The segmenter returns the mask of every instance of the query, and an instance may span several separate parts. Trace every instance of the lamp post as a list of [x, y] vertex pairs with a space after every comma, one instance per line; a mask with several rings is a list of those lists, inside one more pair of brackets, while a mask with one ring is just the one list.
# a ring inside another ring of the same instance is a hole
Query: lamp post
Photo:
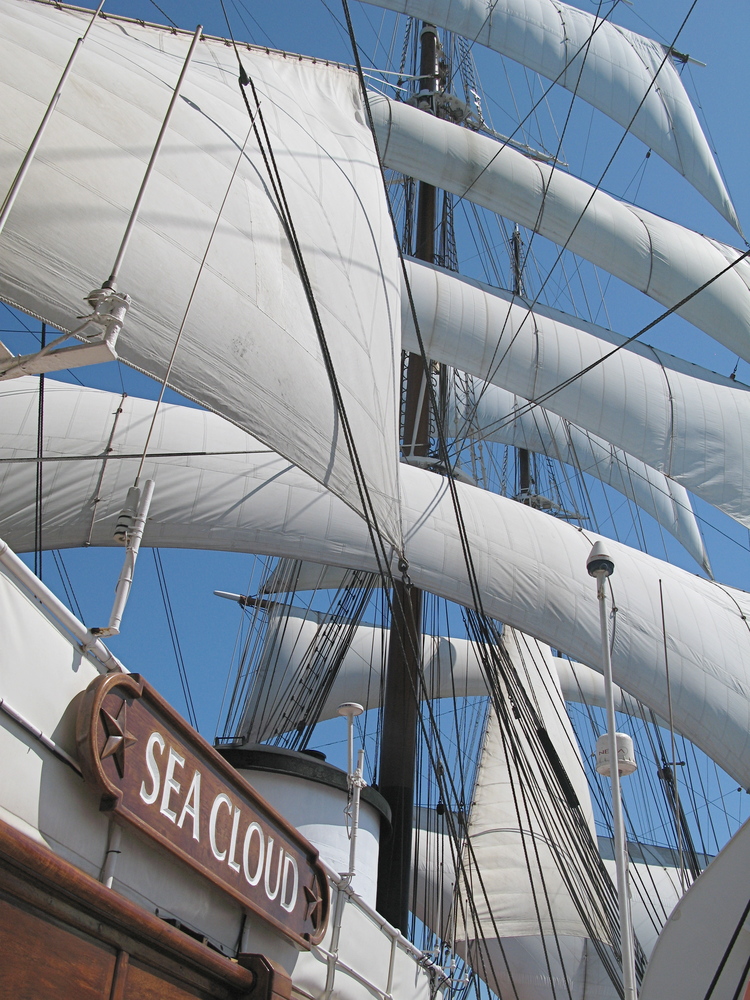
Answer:
[[360, 748], [358, 752], [357, 768], [355, 772], [354, 763], [353, 730], [354, 718], [362, 714], [364, 710], [363, 706], [354, 702], [342, 703], [338, 708], [338, 714], [347, 719], [348, 733], [348, 781], [349, 801], [347, 807], [347, 811], [351, 818], [350, 841], [349, 868], [347, 873], [341, 873], [350, 883], [355, 875], [356, 845], [359, 822], [359, 815], [361, 791], [367, 785], [363, 778], [364, 750]]
[[[615, 854], [620, 924], [624, 995], [624, 1000], [636, 1000], [637, 994], [635, 974], [634, 948], [629, 901], [628, 866], [620, 787], [620, 770], [618, 756], [618, 735], [616, 731], [613, 684], [607, 621], [605, 582], [614, 572], [614, 563], [601, 540], [594, 544], [586, 564], [588, 573], [597, 581], [597, 594], [599, 608], [608, 733], [608, 768], [606, 763], [601, 766], [600, 773], [609, 773], [611, 781]], [[631, 764], [627, 769], [628, 774], [635, 768]]]

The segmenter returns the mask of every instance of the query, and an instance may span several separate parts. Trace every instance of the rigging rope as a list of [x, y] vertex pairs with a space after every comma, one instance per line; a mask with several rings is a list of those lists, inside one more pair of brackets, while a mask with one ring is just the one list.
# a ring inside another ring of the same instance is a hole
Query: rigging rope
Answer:
[[[476, 610], [474, 621], [479, 642], [491, 639], [493, 627], [483, 612], [482, 601], [467, 532], [454, 480], [448, 475], [448, 484], [457, 524], [458, 531], [468, 575], [473, 605]], [[447, 469], [449, 460], [445, 436], [439, 417], [433, 388], [429, 375], [429, 364], [426, 354], [404, 261], [402, 255], [401, 259], [405, 285], [418, 341], [427, 385], [427, 390], [435, 420], [438, 443], [438, 451], [440, 459]], [[348, 7], [347, 0], [343, 0], [344, 6], [353, 46], [362, 93], [374, 141], [377, 146], [368, 97], [361, 68], [357, 55]], [[493, 690], [492, 671], [486, 670], [489, 690]], [[601, 958], [607, 968], [608, 958], [602, 950]], [[615, 892], [610, 882], [610, 891]], [[610, 973], [615, 974], [610, 964]], [[432, 713], [428, 702], [428, 712]]]
[[169, 632], [177, 665], [179, 678], [186, 704], [189, 721], [195, 730], [199, 731], [198, 721], [193, 700], [186, 668], [179, 640], [178, 632], [167, 585], [160, 550], [154, 546], [152, 551], [160, 590]]
[[[34, 574], [41, 579], [42, 573], [42, 549], [43, 541], [42, 537], [43, 521], [43, 464], [42, 460], [44, 448], [44, 402], [45, 374], [39, 374], [38, 393], [36, 466], [34, 533]], [[46, 323], [42, 322], [41, 327], [41, 347], [44, 348], [46, 343]]]

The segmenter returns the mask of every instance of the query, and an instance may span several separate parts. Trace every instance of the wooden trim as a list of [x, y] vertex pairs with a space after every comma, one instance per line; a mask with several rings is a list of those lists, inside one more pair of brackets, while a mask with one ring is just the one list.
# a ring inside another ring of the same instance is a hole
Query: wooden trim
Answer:
[[239, 953], [237, 962], [244, 968], [250, 971], [256, 977], [258, 993], [266, 1000], [291, 1000], [292, 980], [280, 966], [266, 956], [261, 954]]
[[[185, 965], [191, 972], [228, 988], [232, 996], [249, 1000], [274, 1000], [255, 988], [259, 985], [257, 975], [197, 941], [98, 882], [35, 841], [0, 820], [0, 888], [12, 899], [20, 900], [67, 926], [74, 928], [128, 953], [122, 961], [122, 974], [132, 956], [174, 977], [185, 979]], [[118, 1000], [117, 974], [116, 973], [110, 1000]]]
[[117, 953], [116, 962], [112, 982], [109, 1000], [122, 1000], [125, 995], [125, 991], [129, 961], [129, 953], [122, 950]]

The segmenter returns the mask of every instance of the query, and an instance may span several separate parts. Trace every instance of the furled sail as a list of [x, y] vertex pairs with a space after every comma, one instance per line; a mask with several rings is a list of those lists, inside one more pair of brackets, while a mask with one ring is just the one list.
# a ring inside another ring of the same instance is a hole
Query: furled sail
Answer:
[[382, 96], [372, 94], [371, 103], [380, 150], [386, 166], [470, 200], [535, 231], [600, 266], [670, 308], [737, 261], [733, 267], [678, 310], [680, 314], [746, 360], [750, 360], [750, 264], [738, 250], [618, 200], [563, 171], [531, 159], [511, 147]]
[[[158, 482], [144, 539], [150, 545], [242, 551], [288, 556], [375, 572], [377, 568], [365, 523], [355, 512], [305, 474], [214, 414], [170, 404], [159, 411], [153, 449], [143, 472]], [[607, 541], [616, 566], [612, 584], [617, 606], [613, 638], [613, 669], [616, 682], [663, 717], [668, 716], [660, 594], [661, 580], [674, 717], [680, 730], [747, 788], [750, 784], [750, 597], [742, 591], [708, 582], [626, 546]], [[584, 565], [596, 536], [502, 497], [457, 482], [456, 488], [485, 613], [564, 651], [573, 658], [596, 667], [601, 656], [597, 601]], [[46, 396], [44, 542], [47, 547], [113, 544], [114, 525], [141, 454], [154, 403], [47, 381]], [[448, 481], [426, 470], [401, 467], [401, 498], [409, 573], [417, 587], [470, 606], [472, 599]], [[36, 386], [33, 378], [0, 394], [0, 534], [17, 550], [33, 549], [35, 520]]]
[[[747, 465], [750, 394], [748, 387], [637, 342], [598, 363], [625, 339], [606, 329], [538, 304], [531, 309], [528, 302], [508, 292], [414, 261], [408, 261], [408, 273], [420, 331], [428, 356], [530, 399], [540, 399], [546, 408], [590, 431], [661, 472], [750, 527], [750, 470]], [[402, 302], [402, 336], [405, 349], [418, 350], [411, 309]]]
[[[324, 355], [290, 243], [289, 231], [238, 87], [236, 55], [224, 42], [203, 38], [191, 65], [116, 284], [134, 299], [116, 349], [125, 361], [162, 380], [184, 320], [169, 384], [257, 435], [357, 510], [362, 503]], [[242, 60], [257, 90], [283, 193], [288, 204], [356, 449], [383, 532], [399, 545], [396, 380], [399, 296], [398, 260], [382, 178], [355, 76], [344, 68], [258, 49], [242, 48]], [[191, 36], [114, 19], [98, 19], [82, 51], [0, 239], [0, 298], [66, 331], [79, 327], [85, 296], [108, 277]], [[3, 58], [0, 62], [0, 198], [6, 193], [89, 14], [35, 3], [2, 0], [0, 14]]]
[[428, 21], [507, 56], [573, 92], [630, 131], [687, 178], [739, 232], [741, 226], [694, 111], [665, 46], [587, 12], [554, 0], [539, 0], [531, 5], [525, 0], [504, 0], [489, 5], [481, 0], [436, 0], [370, 0], [373, 4]]
[[546, 455], [588, 474], [611, 486], [653, 517], [681, 543], [701, 567], [711, 576], [710, 563], [687, 492], [680, 484], [669, 480], [664, 475], [598, 437], [541, 407], [530, 408], [527, 400], [495, 386], [479, 383], [474, 386], [475, 398], [459, 405], [453, 393], [450, 401], [446, 428], [448, 435], [463, 438], [470, 436]]

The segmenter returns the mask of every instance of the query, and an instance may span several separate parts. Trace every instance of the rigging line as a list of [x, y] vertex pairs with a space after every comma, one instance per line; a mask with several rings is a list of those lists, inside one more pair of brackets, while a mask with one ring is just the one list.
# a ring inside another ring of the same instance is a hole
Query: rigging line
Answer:
[[[359, 457], [322, 323], [314, 293], [283, 186], [255, 86], [243, 67], [236, 44], [232, 38], [240, 72], [239, 83], [242, 98], [252, 122], [252, 126], [277, 202], [277, 208], [293, 254], [317, 337], [338, 416], [341, 423], [357, 491], [374, 556], [382, 580], [395, 584], [390, 562], [392, 553], [379, 526], [372, 498]], [[245, 90], [249, 84], [256, 106], [256, 116], [252, 114]], [[360, 83], [364, 90], [361, 64], [352, 38], [358, 65]], [[407, 562], [401, 558], [402, 575], [406, 576]], [[388, 605], [392, 610], [392, 599], [390, 593], [386, 597]], [[401, 603], [400, 595], [396, 594], [396, 602]]]
[[[35, 502], [34, 533], [34, 572], [40, 579], [42, 575], [42, 526], [43, 512], [42, 508], [43, 494], [43, 468], [42, 459], [44, 447], [44, 400], [45, 374], [39, 374], [38, 393], [36, 467]], [[41, 347], [44, 348], [46, 343], [46, 323], [42, 322], [41, 327]]]
[[[256, 723], [260, 726], [273, 727], [274, 736], [278, 734], [277, 715], [285, 707], [273, 702], [273, 685], [277, 676], [281, 655], [282, 644], [290, 626], [290, 615], [287, 609], [291, 600], [287, 597], [286, 602], [279, 600], [267, 609], [258, 604], [254, 610], [253, 621], [257, 629], [255, 647], [259, 661], [251, 683], [251, 697], [260, 685], [263, 698], [255, 697], [251, 724]], [[276, 566], [281, 569], [278, 591], [288, 595], [296, 590], [302, 562], [292, 559], [282, 559]], [[299, 635], [294, 641], [292, 651], [293, 655], [300, 640]]]
[[[701, 110], [700, 121], [701, 126], [708, 138], [711, 152], [716, 163], [728, 194], [730, 203], [733, 205], [733, 199], [728, 185], [726, 173], [719, 157], [716, 143], [711, 132], [710, 124], [704, 109], [690, 62], [683, 64], [683, 71], [687, 66], [687, 73], [691, 81], [696, 105]], [[747, 244], [747, 241], [741, 227], [740, 234]]]
[[[230, 738], [230, 731], [233, 727], [237, 736], [237, 727], [242, 723], [237, 717], [240, 707], [246, 703], [247, 699], [246, 695], [250, 679], [247, 667], [249, 648], [253, 635], [253, 621], [245, 605], [240, 615], [221, 703], [216, 722], [216, 732], [217, 736], [228, 693], [231, 674], [231, 664], [237, 661], [237, 669], [228, 708], [226, 714], [222, 739]], [[268, 575], [268, 570], [271, 560], [267, 557], [261, 557], [254, 555], [252, 560], [245, 591], [248, 595], [253, 592], [253, 581], [260, 565], [261, 589], [263, 581]], [[247, 624], [248, 630], [245, 636], [245, 629]]]
[[[646, 723], [646, 712], [644, 706], [639, 703], [645, 726], [645, 731], [650, 751], [657, 769], [657, 774], [668, 764], [668, 758], [655, 713], [650, 708], [648, 712], [650, 725]], [[660, 780], [661, 795], [657, 795], [652, 781], [651, 769], [647, 768], [647, 772], [651, 800], [656, 806], [657, 815], [665, 837], [668, 836], [667, 830], [674, 829], [674, 802], [669, 800], [667, 781]], [[661, 806], [666, 805], [668, 816], [664, 817]], [[640, 825], [640, 833], [643, 837], [645, 830], [644, 823]], [[660, 828], [650, 825], [649, 832]], [[653, 825], [653, 818], [649, 815], [649, 822]]]
[[730, 588], [712, 579], [710, 582], [720, 589], [732, 602], [738, 610], [739, 616], [745, 623], [750, 632], [750, 624], [748, 621], [748, 617], [737, 599], [730, 592]]
[[742, 989], [747, 983], [748, 972], [750, 972], [750, 958], [749, 956], [740, 975], [737, 986], [731, 1000], [739, 1000]]
[[251, 124], [239, 153], [220, 205], [187, 302], [161, 386], [147, 434], [135, 479], [135, 486], [139, 481], [141, 476], [158, 415], [163, 399], [194, 298], [227, 200], [237, 172], [244, 156], [244, 151], [251, 134], [253, 125], [251, 120]]
[[[500, 142], [498, 151], [487, 163], [459, 197], [464, 198], [495, 160], [521, 130], [526, 121], [532, 116], [554, 87], [566, 74], [570, 66], [580, 55], [584, 53], [569, 108], [563, 128], [559, 135], [557, 151], [554, 155], [551, 167], [551, 174], [555, 170], [558, 157], [561, 151], [565, 133], [581, 79], [586, 59], [595, 35], [604, 24], [608, 22], [617, 5], [622, 0], [615, 0], [613, 6], [605, 16], [594, 15], [594, 26], [586, 39], [567, 62], [559, 74], [551, 82], [540, 98], [534, 105], [510, 135]], [[625, 136], [629, 131], [630, 127], [650, 90], [649, 87], [626, 129]], [[477, 42], [478, 34], [470, 44], [470, 48]], [[491, 15], [491, 8], [485, 19], [485, 24]], [[624, 135], [615, 151], [615, 154], [624, 139]], [[601, 3], [597, 3], [597, 7], [601, 8]]]
[[[630, 488], [630, 492], [620, 491], [636, 508], [633, 520], [641, 549], [646, 550], [645, 534], [640, 515], [640, 504], [636, 497], [634, 483], [639, 482], [648, 487], [650, 492], [663, 497], [670, 502], [675, 510], [699, 519], [691, 504], [675, 497], [668, 484], [662, 485], [632, 467], [629, 461], [630, 455], [620, 447], [610, 445], [610, 453], [607, 460], [614, 463], [624, 486]], [[595, 474], [592, 470], [603, 464], [596, 458], [584, 467], [579, 457], [571, 435], [571, 429], [578, 429], [591, 444], [592, 452], [597, 435], [546, 408], [539, 406], [539, 414], [551, 439], [555, 458], [562, 464], [572, 465], [579, 473]], [[477, 414], [477, 405], [467, 401], [466, 406], [470, 411], [462, 416], [460, 425], [456, 419], [456, 437], [469, 436], [473, 438], [479, 435], [484, 439], [520, 421], [529, 411], [529, 401], [524, 401], [523, 406], [515, 408], [505, 416], [479, 426], [470, 422]], [[557, 416], [566, 432], [568, 457], [564, 457], [560, 446], [555, 439], [553, 424], [553, 415]], [[526, 440], [522, 446], [535, 453], [541, 450]], [[513, 393], [515, 400], [522, 398]], [[605, 482], [601, 476], [596, 476], [600, 481]], [[540, 453], [549, 455], [547, 450]], [[537, 432], [542, 435], [537, 424]]]
[[[425, 374], [430, 405], [435, 421], [440, 459], [448, 466], [449, 458], [446, 440], [432, 382], [429, 376], [429, 365], [416, 312], [415, 304], [405, 265], [403, 254], [399, 253], [401, 265]], [[459, 499], [455, 481], [452, 476], [447, 476], [447, 484], [451, 498], [464, 560], [466, 565], [473, 605], [484, 618], [483, 602], [468, 535]], [[342, 0], [355, 56], [359, 80], [368, 119], [384, 180], [385, 179], [368, 96], [353, 34], [353, 29], [347, 0]], [[391, 215], [397, 247], [399, 244], [395, 221], [391, 210]]]
[[688, 762], [689, 750], [689, 741], [681, 737], [681, 755], [684, 759], [685, 768], [683, 772], [687, 795], [690, 805], [690, 810], [686, 811], [683, 806], [681, 814], [681, 821], [685, 830], [687, 865], [694, 870], [693, 874], [696, 878], [701, 869], [695, 845], [695, 838], [689, 826], [689, 819], [692, 818], [700, 843], [702, 854], [706, 853], [699, 807], [698, 797], [693, 779], [692, 770]]
[[[509, 693], [514, 710], [514, 717], [519, 720], [524, 728], [525, 738], [531, 747], [537, 745], [539, 737], [539, 725], [524, 686], [519, 686], [518, 675], [504, 647], [493, 645], [487, 648], [487, 653], [493, 653], [493, 660], [498, 668], [503, 672], [503, 665], [508, 668], [503, 674], [503, 682]], [[598, 856], [587, 827], [581, 826], [582, 818], [579, 809], [573, 814], [567, 810], [558, 814], [559, 819], [553, 828], [540, 813], [540, 822], [546, 824], [548, 842], [555, 843], [559, 840], [560, 819], [566, 824], [571, 817], [578, 826], [578, 852], [580, 856], [581, 836], [588, 846], [591, 860], [598, 864]], [[515, 727], [509, 716], [505, 698], [493, 679], [494, 675], [490, 673], [488, 680], [495, 710], [499, 720], [505, 720], [505, 726], [508, 732], [513, 732]], [[560, 786], [556, 781], [550, 784], [549, 774], [545, 779], [546, 796], [539, 797], [538, 802], [557, 801], [555, 794], [560, 792]], [[613, 912], [613, 886], [608, 882], [607, 897], [610, 901], [610, 919]], [[568, 870], [561, 870], [562, 877], [566, 879], [575, 902], [575, 890], [568, 878]], [[482, 624], [474, 613], [468, 612], [470, 620], [479, 628]], [[583, 906], [576, 903], [583, 921], [587, 920]], [[526, 708], [526, 714], [518, 714], [522, 706]], [[538, 778], [531, 776], [535, 784], [539, 784]], [[592, 929], [591, 936], [596, 938], [596, 930]], [[572, 848], [577, 841], [572, 841], [568, 850]], [[536, 758], [549, 760], [547, 756], [541, 757]], [[495, 633], [495, 644], [499, 640]]]
[[[546, 666], [546, 661], [539, 641], [515, 630], [514, 635], [519, 654], [525, 664], [525, 659], [519, 636], [523, 638], [523, 643], [530, 658], [534, 669], [534, 675], [538, 680], [552, 705], [555, 716], [566, 734], [566, 743], [573, 753], [580, 766], [580, 773], [585, 779], [585, 772], [579, 756], [579, 751], [574, 734], [562, 721], [568, 719], [564, 701], [560, 696], [560, 691], [551, 671], [541, 670], [538, 659]], [[533, 690], [533, 682], [529, 676], [529, 683]]]
[[[431, 407], [435, 420], [440, 457], [448, 469], [449, 456], [433, 388], [429, 375], [429, 366], [418, 320], [416, 314], [416, 308], [404, 261], [403, 254], [399, 254], [411, 312], [419, 345]], [[472, 599], [476, 608], [483, 612], [483, 605], [463, 517], [454, 480], [449, 475], [448, 483], [463, 553], [467, 568]], [[343, 0], [345, 10], [357, 62], [357, 69], [364, 102], [375, 145], [381, 165], [381, 170], [384, 174], [370, 106], [361, 65], [356, 51], [347, 0]], [[391, 211], [394, 232], [397, 238], [395, 220]]]
[[[595, 20], [594, 26], [582, 49], [585, 49], [576, 81], [575, 86], [572, 92], [572, 96], [567, 109], [566, 115], [560, 135], [558, 146], [554, 159], [552, 161], [548, 177], [543, 181], [540, 207], [532, 231], [532, 235], [528, 242], [526, 253], [528, 255], [531, 251], [532, 244], [536, 234], [536, 230], [540, 223], [545, 209], [545, 205], [554, 176], [557, 169], [557, 163], [568, 128], [578, 94], [578, 91], [592, 43], [595, 35], [600, 26], [605, 23], [606, 17], [597, 22], [601, 6], [601, 2], [597, 4], [597, 12], [594, 16]], [[605, 173], [611, 163], [627, 133], [627, 131], [616, 148], [604, 172]], [[565, 244], [570, 240], [583, 214], [583, 211]], [[616, 0], [609, 12], [607, 16], [611, 15], [620, 0]], [[647, 90], [641, 103], [642, 105], [649, 91]], [[598, 183], [601, 184], [604, 174]], [[563, 247], [557, 259], [565, 248]], [[631, 120], [631, 124], [635, 117], [635, 114]], [[472, 186], [477, 182], [473, 181]], [[593, 198], [593, 192], [591, 197]]]
[[[506, 759], [514, 758], [518, 781], [514, 783], [510, 767], [511, 786], [517, 817], [519, 823], [521, 839], [535, 909], [552, 991], [554, 997], [555, 993], [542, 920], [526, 840], [530, 840], [534, 855], [536, 870], [542, 889], [547, 915], [552, 932], [568, 997], [572, 1000], [570, 980], [566, 970], [547, 883], [539, 850], [539, 839], [534, 833], [534, 828], [540, 823], [546, 831], [546, 825], [535, 810], [536, 824], [532, 816], [529, 797], [531, 790], [530, 785], [532, 781], [538, 787], [536, 777], [529, 767], [525, 782], [520, 772], [521, 745], [517, 738], [508, 754], [506, 736], [510, 736], [510, 730], [507, 734], [502, 728], [502, 735]], [[523, 810], [528, 830], [531, 836], [527, 838], [519, 809], [517, 788], [523, 804]], [[550, 843], [547, 837], [547, 846], [558, 862], [559, 845]], [[568, 887], [573, 895], [571, 883]]]
[[[668, 483], [666, 488], [656, 485], [633, 469], [629, 460], [630, 456], [624, 452], [622, 465], [628, 478], [622, 477], [630, 487], [631, 495], [628, 499], [632, 503], [631, 510], [631, 515], [637, 538], [640, 531], [639, 546], [647, 552], [646, 537], [641, 512], [641, 506], [636, 499], [635, 488], [635, 482], [640, 479], [645, 479], [648, 483], [651, 493], [655, 490], [663, 495], [671, 502], [672, 514], [675, 524], [679, 524], [680, 507], [687, 509], [688, 505], [679, 503], [673, 495]], [[660, 518], [656, 518], [657, 524], [666, 562], [670, 562], [664, 531], [664, 525]], [[694, 556], [697, 562], [701, 562], [698, 556]]]
[[677, 836], [681, 886], [683, 895], [686, 890], [685, 879], [682, 827], [680, 822], [679, 809], [679, 792], [676, 771], [676, 751], [672, 699], [668, 654], [662, 579], [659, 578], [659, 591], [665, 668], [671, 749], [671, 759], [670, 764], [674, 778], [674, 819]]
[[169, 23], [175, 28], [179, 28], [179, 26], [159, 5], [155, 0], [150, 0], [150, 2]]
[[178, 634], [160, 551], [155, 546], [152, 550], [160, 590], [179, 675], [181, 685], [185, 699], [189, 720], [195, 730], [199, 731], [198, 723]]
[[[694, 764], [693, 772], [698, 774], [698, 780], [700, 787], [700, 797], [704, 804], [704, 808], [708, 800], [707, 791], [697, 754], [695, 746], [689, 742]], [[699, 823], [699, 830], [702, 853], [707, 856], [709, 853], [710, 840], [708, 836], [704, 837], [704, 833], [703, 826]], [[713, 837], [715, 843], [718, 845], [718, 840], [711, 810], [706, 808], [706, 816], [710, 833]], [[697, 820], [698, 806], [696, 802], [695, 808]]]
[[91, 513], [86, 540], [84, 547], [91, 545], [97, 511], [97, 505], [101, 499], [101, 491], [107, 466], [113, 446], [113, 442], [120, 417], [123, 411], [126, 395], [123, 391], [118, 406], [114, 412], [112, 425], [104, 452], [100, 457], [102, 459], [93, 496], [90, 502]]
[[51, 550], [67, 596], [72, 606], [74, 605], [79, 620], [83, 621], [84, 617], [79, 603], [69, 574], [63, 558], [62, 553], [58, 550]]
[[[16, 457], [0, 458], [0, 464], [27, 464], [37, 462], [50, 463], [94, 461], [103, 461], [133, 460], [142, 458], [143, 452], [111, 454], [110, 450], [112, 446], [110, 438], [107, 448], [104, 452], [96, 454], [74, 455], [47, 455], [40, 458], [30, 457]], [[272, 455], [277, 454], [266, 448], [259, 449], [214, 451], [151, 452], [149, 457], [154, 460], [168, 458], [242, 456], [257, 454]], [[128, 394], [122, 394], [122, 401]], [[123, 412], [120, 408], [117, 412]]]
[[232, 0], [232, 4], [247, 33], [248, 37], [252, 39], [253, 33], [239, 9], [240, 7], [255, 24], [260, 32], [267, 40], [271, 47], [278, 50], [282, 47], [277, 45], [266, 31], [258, 20], [252, 13], [246, 4], [241, 2], [238, 4], [237, 0]]
[[233, 664], [236, 657], [238, 664], [237, 677], [233, 686], [229, 704], [226, 715], [226, 723], [221, 735], [222, 739], [230, 735], [229, 728], [236, 729], [235, 700], [235, 695], [242, 685], [242, 663], [240, 658], [239, 647], [242, 642], [246, 615], [241, 613], [236, 631], [232, 652], [229, 659], [230, 664], [223, 690], [214, 732], [214, 743], [219, 737], [220, 722], [224, 714], [224, 709], [229, 691], [229, 687]]
[[[516, 1000], [518, 995], [493, 912], [489, 902], [489, 896], [468, 833], [465, 816], [460, 815], [460, 825], [464, 833], [462, 838], [456, 827], [457, 818], [451, 810], [446, 810], [445, 816], [451, 839], [457, 845], [463, 840], [469, 859], [470, 868], [476, 875], [501, 952]], [[444, 801], [458, 801], [459, 797], [456, 793], [455, 781], [449, 767], [438, 769], [432, 744], [428, 740], [428, 730], [423, 711], [419, 710], [417, 717], [422, 738], [427, 744], [428, 756]], [[418, 704], [424, 703], [431, 732], [435, 735], [440, 762], [448, 763], [448, 757], [443, 747], [442, 739], [431, 702], [425, 697], [420, 698], [415, 685], [420, 684], [423, 693], [425, 684], [423, 668], [419, 660], [416, 680], [409, 675], [409, 681]], [[455, 870], [465, 883], [467, 891], [466, 900], [472, 913], [472, 918], [475, 928], [479, 928], [480, 935], [484, 942], [484, 935], [479, 918], [467, 867], [462, 856]], [[492, 968], [492, 961], [488, 951], [485, 956]], [[449, 784], [447, 789], [445, 785], [446, 779]], [[448, 787], [452, 794], [448, 796]], [[482, 959], [483, 967], [485, 955]]]
[[[583, 821], [578, 809], [575, 814], [557, 811], [557, 817], [548, 809], [542, 809], [543, 804], [554, 800], [554, 789], [545, 773], [536, 774], [530, 770], [520, 744], [513, 744], [512, 758], [522, 782], [532, 782], [537, 789], [537, 793], [531, 800], [536, 806], [536, 824], [548, 847], [554, 855], [559, 873], [590, 937], [597, 940], [602, 936], [595, 925], [607, 920], [613, 928], [614, 906], [613, 888], [607, 878], [601, 882], [597, 877], [599, 859], [588, 828]], [[499, 719], [504, 719], [504, 732], [513, 733], [513, 724], [506, 711], [502, 712], [496, 704]], [[583, 865], [576, 877], [572, 876], [571, 863], [576, 856]], [[561, 846], [560, 838], [571, 819], [574, 825], [568, 829], [568, 846]], [[605, 910], [596, 908], [594, 884], [599, 883], [598, 895], [600, 904]], [[533, 732], [525, 734], [529, 746], [534, 746]], [[600, 953], [604, 966], [610, 968], [610, 976], [615, 980], [612, 969], [608, 965], [606, 958]], [[532, 837], [536, 849], [536, 835], [532, 830]], [[585, 843], [588, 847], [585, 853], [580, 852]], [[588, 880], [584, 879], [584, 873], [588, 873]], [[585, 905], [586, 899], [589, 905], [588, 912]], [[577, 825], [577, 838], [574, 832]]]
[[[555, 1000], [556, 994], [540, 906], [527, 843], [530, 838], [535, 853], [537, 872], [541, 882], [547, 907], [547, 914], [552, 925], [553, 935], [559, 946], [549, 898], [538, 851], [537, 838], [533, 834], [534, 825], [529, 812], [529, 806], [524, 785], [518, 774], [514, 781], [513, 768], [507, 767], [516, 815], [519, 825], [520, 839], [540, 937], [552, 995]], [[505, 759], [508, 763], [514, 754], [509, 750], [508, 743], [509, 735], [501, 724], [500, 731]], [[532, 835], [528, 839], [525, 833], [518, 799], [519, 789], [523, 800], [527, 826]], [[572, 1000], [569, 979], [560, 955], [564, 979], [569, 998]]]

